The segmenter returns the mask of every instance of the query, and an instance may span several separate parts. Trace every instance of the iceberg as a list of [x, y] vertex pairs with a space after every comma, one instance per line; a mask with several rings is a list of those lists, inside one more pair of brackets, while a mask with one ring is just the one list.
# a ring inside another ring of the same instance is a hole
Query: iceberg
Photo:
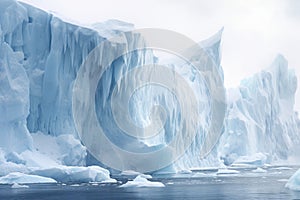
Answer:
[[297, 87], [297, 78], [294, 70], [288, 68], [288, 62], [282, 55], [278, 55], [271, 67], [258, 73], [251, 77], [243, 80], [238, 88], [228, 90], [228, 109], [225, 121], [225, 130], [222, 136], [218, 147], [219, 157], [223, 160], [226, 165], [245, 164], [250, 164], [259, 166], [276, 162], [282, 160], [288, 160], [289, 156], [297, 155], [300, 137], [298, 124], [299, 120], [295, 111], [294, 112], [295, 94]]
[[99, 182], [110, 183], [114, 183], [117, 181], [114, 179], [110, 178], [110, 174], [109, 171], [98, 166], [79, 167], [65, 166], [60, 166], [56, 167], [42, 169], [38, 169], [31, 172], [31, 174], [36, 175], [53, 178], [54, 179], [59, 182], [67, 183], [70, 182], [75, 182], [79, 183], [86, 182]]
[[[0, 176], [6, 176], [13, 172], [39, 175], [52, 178], [61, 182], [102, 181], [112, 181], [107, 170], [93, 165], [109, 168], [95, 159], [80, 140], [74, 121], [73, 104], [72, 99], [74, 84], [80, 68], [90, 53], [100, 44], [121, 35], [122, 40], [116, 42], [116, 47], [108, 47], [99, 51], [96, 59], [101, 61], [114, 56], [113, 49], [122, 50], [137, 46], [143, 46], [148, 42], [138, 33], [124, 33], [134, 29], [134, 25], [116, 20], [95, 24], [88, 28], [68, 23], [50, 14], [26, 4], [11, 0], [1, 0], [0, 5], [0, 135]], [[199, 109], [202, 113], [201, 118], [196, 120], [202, 123], [198, 130], [193, 142], [181, 157], [165, 168], [154, 172], [158, 174], [163, 173], [188, 172], [192, 169], [208, 167], [224, 168], [228, 166], [252, 166], [256, 168], [268, 164], [288, 160], [290, 156], [297, 155], [297, 147], [300, 143], [300, 122], [294, 110], [295, 94], [297, 87], [297, 79], [293, 70], [289, 69], [285, 57], [278, 55], [271, 67], [242, 81], [238, 88], [227, 90], [228, 106], [220, 140], [205, 158], [200, 156], [210, 121], [211, 104], [206, 86], [202, 76], [197, 75], [190, 66], [177, 60], [168, 60], [168, 66], [183, 76], [196, 92], [198, 99], [203, 98]], [[135, 92], [129, 104], [129, 109], [133, 121], [141, 127], [149, 124], [152, 105], [161, 105], [171, 114], [161, 132], [154, 137], [135, 140], [130, 136], [123, 134], [116, 128], [110, 106], [112, 96], [115, 88], [122, 90], [121, 77], [138, 66], [162, 62], [153, 51], [141, 50], [125, 54], [114, 61], [104, 73], [97, 87], [96, 102], [97, 118], [109, 133], [107, 136], [117, 145], [129, 151], [156, 151], [168, 145], [174, 137], [181, 116], [176, 98], [158, 87], [148, 87]], [[224, 76], [221, 64], [221, 30], [209, 39], [199, 43], [217, 67], [217, 71], [223, 83]], [[123, 160], [124, 169], [120, 170], [125, 174], [137, 170], [130, 165], [131, 160]], [[173, 155], [165, 154], [163, 159], [170, 160]], [[143, 164], [155, 164], [158, 160], [150, 160]], [[112, 156], [102, 154], [103, 158]], [[83, 115], [78, 106], [77, 111]], [[138, 178], [142, 183], [143, 177]]]
[[[86, 57], [100, 42], [132, 29], [132, 25], [115, 20], [100, 24], [94, 25], [94, 30], [66, 23], [54, 16], [26, 4], [13, 1], [1, 1], [1, 39], [1, 44], [10, 49], [6, 51], [19, 56], [16, 68], [22, 72], [24, 77], [21, 82], [27, 93], [18, 94], [27, 101], [13, 104], [26, 107], [26, 111], [22, 116], [24, 131], [7, 132], [7, 128], [3, 127], [4, 133], [18, 141], [14, 142], [18, 148], [6, 142], [0, 143], [0, 147], [10, 152], [20, 153], [28, 165], [35, 167], [43, 167], [41, 163], [49, 163], [52, 159], [59, 164], [70, 165], [86, 165], [93, 164], [88, 155], [85, 163], [84, 147], [73, 144], [67, 145], [59, 144], [58, 138], [62, 135], [69, 141], [73, 139], [65, 134], [73, 135], [76, 140], [78, 136], [74, 123], [72, 112], [72, 93], [74, 81], [79, 68]], [[149, 63], [155, 63], [157, 59], [151, 51], [144, 50], [131, 53], [115, 61], [100, 81], [99, 88], [99, 100], [96, 105], [102, 112], [107, 112], [103, 107], [117, 82], [123, 74], [137, 66]], [[164, 137], [146, 141], [138, 141], [131, 146], [135, 147], [140, 144], [146, 148], [154, 149], [167, 144], [172, 137], [172, 131], [175, 127], [169, 125], [177, 120], [174, 116], [168, 123], [170, 128]], [[122, 48], [144, 43], [143, 38], [138, 34], [125, 34], [125, 40], [118, 44]], [[218, 54], [220, 39], [220, 33], [212, 47], [204, 45], [207, 51], [219, 62], [220, 58]], [[42, 136], [34, 136], [38, 132], [49, 136], [58, 137], [55, 142], [48, 137], [53, 145], [52, 149], [44, 149]], [[157, 92], [156, 96], [160, 96], [159, 103], [176, 105], [174, 99]], [[109, 113], [105, 115], [101, 115], [101, 119], [107, 128], [113, 127]], [[116, 138], [120, 146], [130, 147], [130, 138]], [[144, 113], [145, 109], [139, 110], [138, 106], [134, 111], [137, 115], [136, 121], [145, 119]], [[8, 127], [12, 127], [16, 124], [6, 118], [2, 124]], [[63, 151], [64, 158], [57, 158], [58, 148], [62, 148], [67, 147]], [[201, 141], [195, 145], [194, 155], [196, 156]], [[137, 95], [133, 102], [137, 102], [145, 92]], [[14, 56], [5, 56], [1, 61], [11, 60]], [[152, 105], [159, 102], [152, 100], [144, 104]], [[47, 155], [51, 160], [45, 160], [43, 156], [48, 154], [44, 151], [52, 152]], [[9, 73], [4, 71], [1, 76], [8, 77]], [[6, 92], [0, 96], [11, 95], [11, 92]], [[38, 140], [43, 145], [36, 145]], [[19, 12], [15, 18], [15, 10]], [[105, 55], [103, 50], [99, 56]], [[15, 112], [9, 111], [8, 116]], [[147, 91], [147, 96], [153, 95]], [[2, 141], [11, 141], [7, 138]], [[174, 107], [169, 108], [175, 112]], [[10, 82], [11, 86], [17, 85]], [[17, 144], [21, 141], [25, 144]], [[50, 165], [56, 165], [52, 161]], [[69, 153], [65, 151], [72, 149]], [[1, 105], [9, 104], [5, 102]], [[27, 85], [22, 82], [27, 82]]]
[[165, 187], [165, 185], [163, 183], [159, 182], [154, 182], [147, 180], [148, 179], [142, 176], [143, 175], [138, 175], [133, 181], [129, 181], [126, 183], [118, 187], [124, 188], [139, 187]]
[[292, 190], [300, 191], [300, 168], [288, 181], [285, 186], [286, 187]]

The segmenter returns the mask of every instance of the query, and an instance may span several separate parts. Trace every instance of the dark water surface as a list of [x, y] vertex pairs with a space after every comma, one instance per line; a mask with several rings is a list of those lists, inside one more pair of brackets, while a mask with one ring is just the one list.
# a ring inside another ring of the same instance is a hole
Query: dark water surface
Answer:
[[238, 169], [241, 174], [221, 175], [215, 175], [216, 172], [212, 170], [198, 171], [188, 174], [184, 174], [173, 176], [154, 176], [153, 181], [161, 181], [167, 186], [163, 188], [119, 188], [118, 185], [127, 181], [127, 177], [114, 177], [121, 181], [117, 184], [101, 184], [97, 185], [87, 184], [66, 185], [58, 184], [33, 184], [28, 186], [31, 188], [11, 189], [11, 185], [0, 185], [0, 199], [58, 199], [56, 200], [67, 199], [75, 200], [78, 199], [229, 199], [245, 200], [252, 199], [281, 199], [285, 200], [292, 199], [300, 199], [300, 192], [292, 191], [284, 187], [288, 178], [296, 171], [297, 167], [290, 168], [282, 168], [275, 167], [267, 169], [267, 173], [255, 173], [251, 171], [254, 169]]

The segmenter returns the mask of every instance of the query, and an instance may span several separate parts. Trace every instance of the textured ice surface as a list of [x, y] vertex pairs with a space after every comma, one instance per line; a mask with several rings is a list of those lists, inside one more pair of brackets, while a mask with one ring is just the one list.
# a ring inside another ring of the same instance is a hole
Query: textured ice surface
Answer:
[[80, 142], [80, 140], [73, 138], [75, 137], [71, 134], [65, 134], [55, 137], [56, 136], [46, 135], [42, 133], [41, 132], [32, 134], [33, 140], [33, 144], [35, 151], [37, 151], [42, 154], [54, 160], [58, 163], [63, 165], [76, 166], [82, 166], [86, 165], [86, 153], [87, 155], [86, 149]]
[[[81, 166], [92, 163], [85, 148], [78, 140], [72, 113], [72, 94], [73, 84], [80, 66], [88, 54], [102, 41], [133, 29], [133, 25], [115, 20], [93, 25], [94, 30], [66, 23], [54, 16], [31, 6], [11, 0], [1, 0], [0, 5], [0, 146], [0, 177], [14, 171], [29, 173], [28, 167], [47, 170], [55, 175], [54, 171], [61, 175], [78, 170], [80, 175], [71, 179], [78, 180], [78, 176], [86, 180], [96, 180], [95, 176], [90, 177], [82, 174], [96, 173], [93, 169], [75, 168], [61, 168], [62, 165]], [[197, 135], [194, 142], [183, 157], [170, 166], [156, 173], [164, 173], [187, 170], [191, 168], [210, 167], [221, 167], [225, 164], [238, 166], [252, 165], [259, 166], [281, 160], [286, 160], [292, 155], [297, 153], [297, 147], [300, 141], [299, 131], [300, 123], [293, 109], [297, 84], [297, 80], [292, 70], [288, 69], [287, 62], [282, 56], [278, 56], [271, 67], [247, 79], [243, 80], [238, 88], [227, 91], [228, 101], [228, 108], [224, 125], [224, 133], [215, 149], [205, 159], [201, 159], [199, 154], [203, 140], [203, 134], [205, 127]], [[134, 67], [146, 63], [151, 63], [157, 60], [150, 51], [138, 51], [116, 60], [105, 73], [98, 85], [98, 99], [96, 107], [101, 111], [99, 116], [110, 132], [114, 124], [110, 123], [112, 117], [104, 109], [114, 86], [120, 77]], [[177, 111], [176, 102], [168, 95], [161, 95], [161, 91], [154, 87], [150, 90], [142, 90], [134, 96], [131, 103], [143, 102], [132, 108], [136, 122], [142, 124], [147, 122], [146, 112], [149, 105], [160, 103], [167, 106], [168, 110]], [[177, 128], [171, 124], [178, 119], [177, 112], [168, 122], [163, 134], [153, 139], [138, 141], [141, 146], [158, 148], [167, 144], [172, 138], [172, 130]], [[214, 36], [200, 44], [204, 48], [217, 64], [219, 73], [223, 79], [220, 50], [221, 36], [222, 30]], [[188, 69], [178, 63], [174, 62], [174, 68], [178, 68], [181, 73], [190, 78], [198, 92], [200, 98], [207, 96], [201, 77], [197, 77]], [[125, 43], [120, 44], [120, 48], [124, 48], [144, 42], [140, 35], [125, 35]], [[135, 149], [127, 138], [119, 138], [112, 134], [111, 138], [120, 146]], [[157, 97], [146, 101], [139, 101], [154, 93]], [[209, 112], [209, 102], [203, 101], [204, 111]], [[206, 117], [202, 122], [205, 124]], [[102, 58], [100, 53], [98, 59]]]
[[33, 174], [52, 178], [60, 182], [65, 182], [63, 183], [72, 182], [116, 182], [116, 180], [110, 178], [110, 174], [109, 171], [98, 166], [81, 167], [63, 166], [57, 166], [57, 167], [41, 169], [35, 170], [30, 173]]
[[297, 146], [299, 146], [300, 138], [299, 130], [297, 124], [299, 120], [294, 110], [295, 94], [297, 87], [297, 80], [294, 70], [288, 69], [288, 64], [286, 60], [283, 56], [279, 55], [274, 61], [271, 67], [249, 78], [242, 81], [239, 87], [228, 91], [228, 113], [225, 122], [225, 131], [222, 137], [218, 148], [219, 156], [224, 160], [225, 164], [247, 164], [262, 165], [265, 163], [271, 163], [277, 160], [287, 160], [290, 155], [297, 154]]
[[[23, 59], [23, 53], [20, 51], [13, 51], [22, 43], [22, 39], [17, 39], [8, 44], [7, 41], [11, 41], [11, 35], [13, 31], [17, 29], [21, 30], [22, 27], [20, 26], [23, 22], [23, 20], [26, 16], [26, 11], [24, 8], [20, 8], [17, 3], [5, 0], [0, 3], [0, 58], [0, 111], [1, 115], [0, 120], [0, 132], [1, 134], [0, 147], [4, 147], [8, 150], [13, 150], [19, 152], [23, 151], [23, 150], [32, 148], [32, 142], [26, 124], [26, 118], [29, 113], [29, 80], [25, 70], [22, 65]], [[11, 14], [15, 11], [15, 15]]]
[[14, 162], [2, 162], [0, 165], [0, 176], [4, 176], [8, 174], [13, 172], [17, 172], [28, 173], [29, 171], [27, 167], [25, 165], [13, 163]]
[[138, 175], [133, 181], [129, 181], [126, 183], [120, 186], [121, 187], [125, 188], [132, 187], [165, 187], [165, 185], [163, 183], [159, 182], [154, 182], [147, 180], [148, 179], [142, 176], [143, 175]]

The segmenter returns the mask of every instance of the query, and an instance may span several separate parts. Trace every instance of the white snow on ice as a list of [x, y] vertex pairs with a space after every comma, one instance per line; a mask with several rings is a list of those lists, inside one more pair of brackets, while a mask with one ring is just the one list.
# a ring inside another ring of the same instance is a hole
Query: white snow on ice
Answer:
[[34, 175], [30, 175], [17, 172], [14, 172], [2, 177], [0, 177], [0, 184], [12, 184], [16, 183], [21, 184], [25, 184], [42, 183], [56, 183], [58, 182], [51, 178]]
[[165, 185], [163, 183], [159, 182], [153, 182], [148, 180], [142, 176], [140, 175], [138, 175], [133, 181], [129, 181], [126, 183], [118, 187], [126, 188], [131, 187], [165, 187]]

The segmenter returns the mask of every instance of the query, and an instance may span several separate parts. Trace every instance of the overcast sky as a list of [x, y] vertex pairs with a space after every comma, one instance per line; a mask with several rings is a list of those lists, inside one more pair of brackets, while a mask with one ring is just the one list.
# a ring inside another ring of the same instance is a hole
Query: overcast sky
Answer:
[[[237, 86], [240, 80], [270, 66], [271, 63], [278, 53], [283, 54], [289, 62], [289, 66], [295, 69], [300, 83], [300, 0], [221, 0], [104, 0], [21, 0], [46, 10], [51, 11], [82, 24], [89, 24], [102, 21], [109, 19], [117, 19], [129, 22], [134, 23], [137, 28], [163, 28], [172, 30], [186, 35], [196, 41], [200, 41], [209, 37], [223, 27], [225, 28], [222, 43], [222, 65], [224, 70], [226, 87], [232, 87]], [[296, 109], [300, 111], [300, 92], [298, 88], [296, 103]]]

